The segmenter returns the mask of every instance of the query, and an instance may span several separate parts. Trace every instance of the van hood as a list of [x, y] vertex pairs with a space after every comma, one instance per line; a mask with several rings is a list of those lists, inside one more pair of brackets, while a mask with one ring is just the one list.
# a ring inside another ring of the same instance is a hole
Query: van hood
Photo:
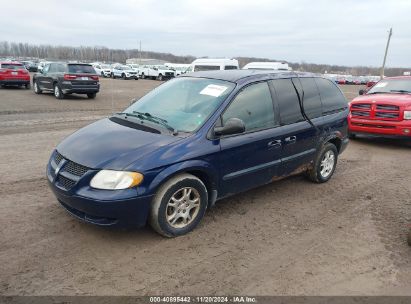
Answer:
[[114, 122], [107, 118], [89, 125], [77, 131], [63, 140], [57, 147], [57, 151], [66, 158], [87, 167], [95, 169], [105, 169], [120, 170], [124, 169], [129, 165], [148, 154], [164, 146], [180, 140], [181, 138], [169, 135], [158, 134], [140, 130]]
[[375, 103], [402, 106], [411, 106], [411, 94], [398, 94], [394, 93], [392, 94], [368, 94], [362, 95], [357, 97], [352, 100], [352, 103]]

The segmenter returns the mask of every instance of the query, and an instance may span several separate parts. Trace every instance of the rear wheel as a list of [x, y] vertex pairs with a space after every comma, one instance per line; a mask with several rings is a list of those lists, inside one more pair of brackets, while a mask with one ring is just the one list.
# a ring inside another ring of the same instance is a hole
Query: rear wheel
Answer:
[[153, 229], [163, 236], [170, 237], [174, 237], [185, 234], [193, 230], [200, 222], [205, 212], [208, 201], [208, 195], [206, 187], [200, 179], [190, 174], [181, 174], [170, 179], [161, 186], [153, 200], [150, 215], [150, 223]]
[[157, 78], [160, 82], [161, 80], [162, 82], [163, 78], [162, 74], [159, 74]]
[[34, 92], [37, 94], [41, 94], [42, 92], [42, 91], [39, 86], [37, 82], [38, 81], [34, 81], [34, 85], [33, 83], [34, 88]]
[[328, 181], [332, 176], [335, 170], [337, 162], [338, 157], [338, 153], [337, 149], [335, 145], [331, 143], [326, 143], [318, 153], [312, 168], [307, 171], [307, 177], [312, 181], [316, 183], [323, 183]]
[[60, 88], [58, 84], [56, 84], [58, 83], [54, 84], [54, 95], [56, 98], [57, 99], [64, 99], [64, 95]]
[[126, 78], [126, 76], [123, 72], [122, 77], [124, 81]]
[[142, 80], [143, 79], [145, 79], [145, 76], [143, 72], [141, 75]]
[[96, 97], [96, 93], [87, 93], [87, 97], [90, 99], [94, 99]]
[[356, 134], [350, 132], [349, 131], [348, 136], [350, 139], [355, 139], [356, 138]]
[[407, 241], [409, 246], [411, 246], [411, 227], [408, 234], [408, 236]]
[[26, 84], [25, 87], [26, 89], [30, 89], [31, 88], [30, 83]]

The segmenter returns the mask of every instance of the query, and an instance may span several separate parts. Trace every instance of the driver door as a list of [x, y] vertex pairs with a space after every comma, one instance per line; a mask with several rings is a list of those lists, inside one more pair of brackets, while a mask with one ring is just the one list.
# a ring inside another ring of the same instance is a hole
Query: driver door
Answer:
[[275, 112], [270, 89], [267, 82], [259, 82], [247, 86], [238, 93], [222, 115], [222, 125], [230, 118], [239, 118], [245, 123], [245, 132], [240, 134], [225, 136], [220, 137], [220, 145], [221, 151], [219, 157], [219, 165], [221, 180], [219, 197], [221, 197], [244, 191], [251, 188], [268, 183], [276, 176], [281, 164], [281, 128], [278, 128], [278, 116]]

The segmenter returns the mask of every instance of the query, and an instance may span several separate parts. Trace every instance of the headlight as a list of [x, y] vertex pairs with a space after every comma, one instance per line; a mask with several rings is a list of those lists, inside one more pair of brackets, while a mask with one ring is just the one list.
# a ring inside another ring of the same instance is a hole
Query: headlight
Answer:
[[411, 112], [409, 109], [408, 111], [404, 111], [404, 120], [411, 120]]
[[92, 188], [108, 190], [117, 190], [130, 188], [139, 185], [143, 180], [143, 174], [136, 172], [118, 171], [110, 170], [102, 170], [96, 174], [91, 180], [90, 185]]

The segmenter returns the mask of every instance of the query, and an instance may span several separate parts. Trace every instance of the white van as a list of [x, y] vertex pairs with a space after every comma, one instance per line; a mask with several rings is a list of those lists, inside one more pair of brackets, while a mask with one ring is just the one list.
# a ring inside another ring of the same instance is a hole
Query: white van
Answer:
[[292, 70], [292, 69], [287, 63], [281, 62], [252, 62], [247, 64], [241, 69], [246, 69], [265, 70], [282, 70], [286, 71], [288, 70]]
[[202, 59], [197, 59], [192, 62], [191, 67], [191, 71], [197, 72], [196, 71], [218, 70], [228, 70], [239, 69], [239, 67], [238, 60], [234, 59], [216, 59], [204, 58]]

